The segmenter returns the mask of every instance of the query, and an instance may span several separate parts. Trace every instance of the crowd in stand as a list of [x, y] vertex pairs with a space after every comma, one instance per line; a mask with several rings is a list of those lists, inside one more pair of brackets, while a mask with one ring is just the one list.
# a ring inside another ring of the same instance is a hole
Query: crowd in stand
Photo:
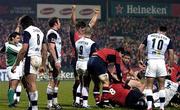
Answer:
[[[133, 57], [132, 63], [135, 67], [136, 63], [136, 58], [135, 56], [137, 52], [137, 49], [140, 43], [145, 37], [147, 35], [153, 32], [157, 29], [156, 27], [160, 24], [165, 24], [168, 28], [168, 36], [173, 40], [174, 46], [175, 51], [178, 56], [180, 55], [180, 44], [178, 39], [180, 39], [180, 24], [180, 19], [176, 18], [164, 17], [166, 18], [152, 17], [129, 17], [125, 16], [127, 17], [120, 17], [111, 19], [107, 22], [102, 21], [98, 21], [95, 27], [93, 32], [92, 39], [97, 43], [100, 48], [103, 47], [110, 47], [115, 48], [121, 46], [128, 50], [133, 54], [132, 59]], [[62, 27], [60, 32], [62, 39], [62, 58], [63, 56], [62, 64], [65, 69], [71, 68], [70, 64], [71, 60], [72, 52], [71, 45], [69, 37], [69, 35], [70, 27], [69, 29], [70, 20], [66, 20], [62, 19], [61, 22]], [[15, 27], [15, 20], [10, 20], [0, 19], [0, 47], [6, 42], [8, 34], [14, 31]], [[46, 19], [37, 19], [36, 23], [38, 27], [46, 33], [49, 28], [48, 25], [48, 20]], [[0, 54], [0, 68], [6, 68], [5, 61], [5, 55]], [[121, 39], [117, 38], [113, 39], [110, 38], [113, 36], [117, 36], [122, 37]]]

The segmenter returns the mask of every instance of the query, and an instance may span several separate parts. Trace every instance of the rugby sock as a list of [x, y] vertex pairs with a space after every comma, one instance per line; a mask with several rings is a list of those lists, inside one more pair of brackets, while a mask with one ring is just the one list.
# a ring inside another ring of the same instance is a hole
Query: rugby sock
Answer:
[[14, 97], [14, 101], [17, 100], [17, 94], [15, 90], [14, 96], [12, 97]]
[[88, 106], [88, 88], [84, 87], [82, 89], [83, 102], [83, 106], [86, 107]]
[[48, 102], [47, 101], [48, 105], [47, 103], [48, 107], [52, 107], [52, 102], [53, 94], [53, 90], [51, 86], [48, 86], [47, 89], [46, 94], [47, 92], [47, 96]]
[[58, 87], [54, 87], [53, 96], [53, 103], [54, 105], [58, 104], [58, 98], [57, 100], [58, 91]]
[[31, 103], [32, 110], [38, 110], [37, 101], [38, 103], [38, 91], [34, 91], [36, 92], [29, 92], [29, 95]]
[[73, 99], [75, 102], [76, 98], [76, 92], [79, 85], [79, 80], [75, 80], [75, 82], [73, 86]]
[[13, 104], [14, 102], [14, 93], [15, 93], [14, 89], [10, 88], [9, 87], [8, 94], [8, 99], [9, 105]]
[[80, 104], [81, 91], [81, 86], [80, 83], [77, 89], [76, 96], [75, 104], [76, 103]]
[[164, 110], [165, 100], [165, 94], [166, 96], [165, 91], [166, 90], [160, 90], [159, 93], [160, 105], [160, 109]]
[[152, 107], [153, 98], [152, 95], [152, 90], [150, 89], [146, 89], [146, 95], [148, 108], [146, 109], [151, 109]]
[[102, 96], [102, 101], [105, 103], [109, 103], [108, 97], [107, 96], [109, 92], [109, 87], [103, 87]]
[[96, 104], [100, 103], [100, 92], [98, 91], [93, 91], [93, 95], [96, 102]]
[[20, 100], [20, 98], [22, 87], [21, 85], [18, 85], [16, 89], [16, 99], [18, 103]]

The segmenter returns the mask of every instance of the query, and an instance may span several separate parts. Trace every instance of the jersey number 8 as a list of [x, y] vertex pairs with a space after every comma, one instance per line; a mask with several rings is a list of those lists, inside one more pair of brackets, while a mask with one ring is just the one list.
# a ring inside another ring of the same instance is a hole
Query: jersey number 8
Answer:
[[111, 94], [112, 95], [114, 95], [116, 92], [112, 87], [109, 91]]

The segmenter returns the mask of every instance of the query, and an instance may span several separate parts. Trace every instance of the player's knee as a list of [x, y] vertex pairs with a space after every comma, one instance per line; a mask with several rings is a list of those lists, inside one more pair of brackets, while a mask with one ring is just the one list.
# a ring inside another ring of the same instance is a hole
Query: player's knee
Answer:
[[36, 86], [37, 85], [33, 83], [29, 83], [27, 87], [30, 93], [31, 92], [35, 92], [37, 90]]

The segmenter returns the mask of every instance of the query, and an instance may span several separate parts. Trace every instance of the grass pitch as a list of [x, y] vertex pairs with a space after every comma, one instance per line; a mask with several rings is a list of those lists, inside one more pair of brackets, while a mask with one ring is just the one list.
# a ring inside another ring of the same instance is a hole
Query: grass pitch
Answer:
[[[0, 82], [0, 110], [26, 110], [28, 106], [28, 99], [26, 95], [25, 91], [23, 88], [22, 91], [20, 101], [16, 108], [10, 108], [8, 107], [7, 98], [8, 82]], [[58, 98], [59, 103], [62, 105], [63, 109], [64, 110], [78, 110], [81, 108], [76, 108], [72, 107], [72, 91], [73, 81], [61, 81], [61, 83], [59, 87], [59, 91]], [[46, 91], [47, 83], [42, 81], [41, 82], [37, 82], [38, 88], [38, 92], [39, 98], [38, 102], [39, 110], [45, 110], [47, 105]], [[91, 110], [104, 110], [99, 108], [98, 109], [95, 105], [95, 102], [93, 98], [92, 89], [92, 85], [91, 83], [90, 91], [89, 102], [90, 107], [91, 105]], [[129, 110], [131, 109], [123, 108], [116, 108], [112, 110]], [[168, 108], [165, 110], [176, 110], [179, 108]], [[108, 110], [107, 108], [106, 110]]]

